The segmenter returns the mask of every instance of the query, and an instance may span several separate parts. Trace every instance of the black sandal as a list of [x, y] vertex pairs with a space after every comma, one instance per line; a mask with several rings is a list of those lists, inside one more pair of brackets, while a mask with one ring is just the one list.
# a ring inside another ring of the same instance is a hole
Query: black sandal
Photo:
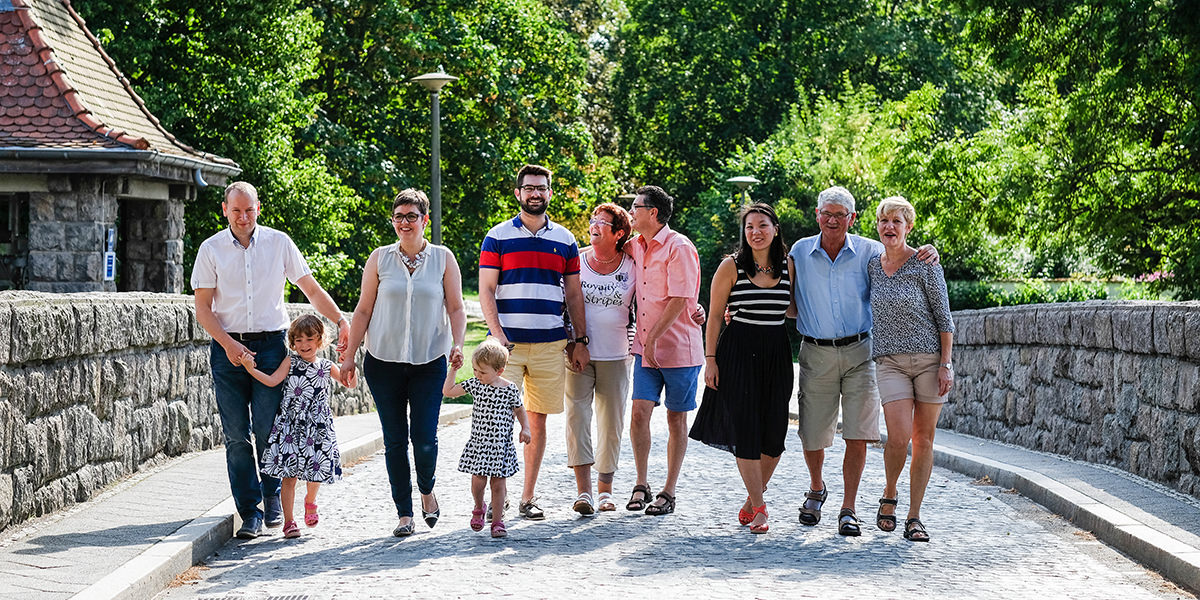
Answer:
[[879, 501], [880, 506], [876, 515], [876, 522], [877, 526], [881, 531], [888, 532], [892, 532], [896, 529], [897, 521], [895, 515], [886, 515], [882, 513], [882, 508], [886, 505], [897, 506], [897, 499], [881, 497]]
[[[823, 489], [818, 492], [810, 489], [805, 495], [806, 500], [799, 509], [799, 522], [804, 525], [813, 526], [819, 523], [821, 516], [821, 510], [827, 498], [827, 486], [823, 485]], [[816, 506], [810, 507], [810, 502]]]
[[843, 508], [839, 514], [839, 521], [838, 530], [839, 534], [850, 537], [859, 536], [861, 533], [860, 523], [855, 514], [854, 510], [849, 508]]
[[660, 505], [654, 504], [647, 505], [645, 509], [645, 514], [650, 515], [657, 516], [669, 514], [674, 512], [676, 503], [675, 497], [669, 494], [664, 491], [660, 491], [654, 498], [663, 498], [666, 502]]
[[910, 518], [905, 521], [905, 530], [903, 535], [905, 539], [914, 542], [930, 542], [930, 537], [923, 524], [918, 518]]
[[[626, 506], [627, 510], [632, 511], [640, 511], [645, 509], [651, 497], [651, 491], [647, 485], [637, 484], [633, 489], [630, 500]], [[642, 493], [642, 498], [638, 500], [635, 496]]]

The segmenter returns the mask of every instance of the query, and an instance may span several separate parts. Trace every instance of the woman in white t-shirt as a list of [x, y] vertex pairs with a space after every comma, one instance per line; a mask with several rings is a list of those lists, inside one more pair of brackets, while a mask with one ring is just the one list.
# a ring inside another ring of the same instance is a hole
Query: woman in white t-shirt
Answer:
[[[630, 348], [635, 273], [633, 260], [621, 250], [631, 234], [630, 218], [626, 209], [612, 203], [603, 203], [594, 210], [589, 227], [591, 245], [581, 251], [580, 277], [584, 296], [587, 330], [574, 335], [586, 334], [590, 359], [588, 365], [579, 373], [568, 368], [566, 399], [568, 465], [574, 469], [579, 494], [573, 508], [582, 515], [592, 514], [596, 508], [602, 511], [616, 510], [612, 498], [612, 482], [619, 458], [632, 363]], [[598, 474], [598, 502], [593, 503], [591, 477], [593, 464]], [[593, 452], [592, 413], [596, 415], [596, 448]]]
[[410, 439], [421, 504], [421, 513], [427, 525], [433, 528], [441, 514], [433, 491], [438, 448], [437, 432], [444, 382], [448, 366], [456, 370], [462, 365], [466, 318], [462, 296], [461, 272], [453, 254], [448, 248], [428, 242], [423, 235], [429, 220], [429, 200], [423, 192], [410, 188], [397, 194], [389, 217], [398, 238], [397, 242], [374, 250], [364, 266], [360, 299], [353, 316], [348, 349], [342, 356], [342, 372], [354, 378], [356, 350], [365, 337], [367, 350], [362, 368], [380, 419], [384, 441], [386, 466], [399, 521], [392, 533], [398, 537], [413, 534], [412, 476], [408, 456]]

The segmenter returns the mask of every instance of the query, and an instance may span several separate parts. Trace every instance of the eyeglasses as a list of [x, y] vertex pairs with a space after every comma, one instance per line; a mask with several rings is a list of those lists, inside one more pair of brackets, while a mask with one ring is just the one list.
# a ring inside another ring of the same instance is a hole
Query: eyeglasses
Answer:
[[525, 185], [520, 187], [521, 190], [527, 193], [540, 192], [545, 192], [551, 189], [546, 185]]
[[420, 220], [425, 215], [415, 212], [409, 213], [399, 213], [393, 214], [391, 218], [392, 222], [398, 224], [403, 222], [414, 223]]
[[607, 226], [611, 227], [613, 225], [611, 222], [596, 218], [592, 218], [589, 222], [589, 225], [600, 225]]
[[630, 210], [633, 211], [639, 209], [641, 209], [654, 208], [650, 206], [645, 204], [641, 204], [633, 203], [631, 206]]
[[818, 213], [824, 218], [834, 220], [844, 220], [850, 217], [851, 213], [844, 212], [840, 212], [836, 213], [823, 210]]

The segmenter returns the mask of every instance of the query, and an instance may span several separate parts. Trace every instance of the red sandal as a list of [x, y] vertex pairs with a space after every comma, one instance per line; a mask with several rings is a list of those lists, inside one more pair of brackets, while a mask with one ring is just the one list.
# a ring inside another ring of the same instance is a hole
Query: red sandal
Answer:
[[471, 529], [475, 531], [481, 531], [484, 526], [484, 514], [486, 509], [483, 507], [472, 509], [470, 524]]
[[319, 521], [318, 506], [314, 503], [308, 503], [304, 503], [305, 511], [304, 521], [307, 527], [314, 527], [318, 525]]
[[[738, 517], [738, 521], [740, 525], [749, 525], [754, 518], [754, 512], [751, 510], [747, 510], [743, 508], [739, 508]], [[746, 503], [748, 504], [750, 500], [749, 496], [747, 496]]]
[[[750, 531], [755, 534], [764, 534], [768, 532], [769, 526], [766, 522], [761, 525], [750, 525]], [[763, 505], [752, 508], [752, 513], [757, 514], [761, 513], [766, 519], [768, 516], [765, 503]]]
[[505, 526], [502, 521], [494, 521], [491, 526], [491, 536], [494, 538], [503, 538], [507, 536], [507, 531]]

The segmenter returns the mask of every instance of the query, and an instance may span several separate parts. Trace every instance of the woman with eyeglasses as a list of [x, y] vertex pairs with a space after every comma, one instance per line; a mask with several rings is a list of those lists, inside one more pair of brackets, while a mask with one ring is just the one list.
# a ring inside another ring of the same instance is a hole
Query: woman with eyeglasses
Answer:
[[429, 219], [429, 200], [424, 192], [412, 188], [401, 191], [393, 202], [390, 219], [398, 241], [374, 250], [363, 270], [360, 299], [354, 313], [347, 351], [341, 356], [343, 373], [352, 380], [355, 376], [355, 353], [365, 337], [366, 345], [363, 373], [375, 402], [384, 437], [386, 466], [399, 521], [392, 534], [398, 537], [413, 534], [412, 483], [407, 449], [411, 438], [423, 518], [431, 529], [440, 517], [440, 508], [433, 492], [438, 447], [437, 430], [447, 363], [456, 370], [462, 365], [466, 323], [460, 269], [450, 249], [428, 242], [424, 235]]
[[[624, 425], [626, 401], [629, 396], [632, 359], [630, 347], [635, 276], [634, 261], [622, 249], [632, 230], [628, 212], [617, 204], [603, 203], [593, 211], [588, 229], [591, 245], [580, 251], [581, 261], [580, 276], [584, 299], [587, 331], [573, 334], [587, 336], [591, 362], [579, 372], [568, 363], [566, 399], [568, 465], [574, 469], [578, 495], [573, 508], [582, 515], [590, 515], [596, 510], [613, 511], [616, 507], [612, 499], [613, 476], [617, 468]], [[598, 473], [597, 484], [598, 497], [593, 502], [591, 476], [593, 465]], [[596, 444], [593, 452], [592, 414], [596, 415]]]

